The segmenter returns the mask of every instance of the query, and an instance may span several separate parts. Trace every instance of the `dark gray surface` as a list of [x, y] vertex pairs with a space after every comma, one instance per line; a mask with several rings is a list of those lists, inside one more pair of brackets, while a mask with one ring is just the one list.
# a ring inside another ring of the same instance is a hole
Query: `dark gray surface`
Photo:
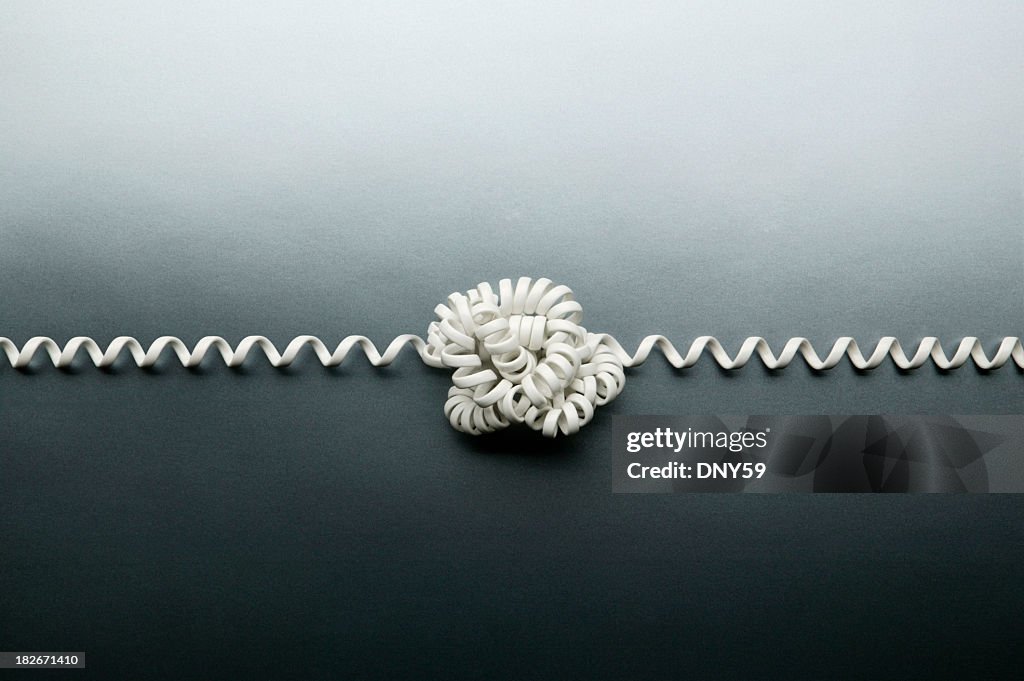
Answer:
[[[0, 333], [21, 342], [33, 335], [225, 337], [366, 334], [382, 344], [398, 333], [424, 331], [434, 305], [453, 290], [520, 274], [551, 277], [576, 289], [590, 330], [611, 332], [629, 347], [648, 332], [682, 340], [712, 332], [732, 348], [751, 333], [778, 343], [795, 334], [827, 345], [835, 336], [980, 337], [990, 344], [1024, 330], [1021, 172], [1024, 14], [1015, 4], [930, 3], [839, 9], [807, 4], [770, 9], [654, 6], [637, 9], [541, 4], [491, 8], [230, 8], [91, 5], [79, 9], [9, 2], [0, 15]], [[783, 497], [611, 495], [609, 439], [612, 413], [1021, 413], [1024, 403], [1021, 372], [854, 370], [721, 371], [708, 363], [677, 373], [658, 359], [630, 373], [624, 394], [577, 437], [552, 444], [517, 434], [473, 441], [449, 429], [440, 412], [449, 379], [405, 354], [393, 368], [374, 371], [357, 358], [331, 372], [308, 363], [278, 373], [258, 361], [237, 372], [220, 367], [16, 372], [0, 367], [0, 649], [85, 649], [96, 678], [231, 676], [516, 678], [824, 675], [838, 666], [851, 676], [969, 674], [1020, 653], [1024, 509], [1019, 497]]]

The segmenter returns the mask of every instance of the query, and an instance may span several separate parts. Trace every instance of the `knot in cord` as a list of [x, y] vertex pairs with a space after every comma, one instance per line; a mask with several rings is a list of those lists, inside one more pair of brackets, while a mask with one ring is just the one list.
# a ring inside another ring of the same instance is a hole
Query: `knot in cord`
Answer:
[[596, 407], [611, 402], [622, 390], [625, 379], [622, 360], [605, 341], [604, 334], [592, 334], [580, 325], [583, 310], [567, 286], [553, 284], [552, 280], [521, 277], [514, 286], [510, 279], [500, 280], [497, 294], [486, 281], [464, 294], [456, 292], [434, 309], [439, 319], [429, 324], [425, 357], [454, 371], [444, 412], [455, 429], [475, 435], [502, 429], [514, 423], [523, 423], [549, 437], [573, 434], [592, 419]]

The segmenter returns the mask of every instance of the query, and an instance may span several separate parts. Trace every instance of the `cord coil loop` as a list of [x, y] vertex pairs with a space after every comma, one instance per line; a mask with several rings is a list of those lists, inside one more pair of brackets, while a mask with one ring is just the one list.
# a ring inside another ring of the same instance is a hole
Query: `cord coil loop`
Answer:
[[589, 333], [580, 324], [583, 307], [574, 300], [571, 289], [545, 278], [521, 277], [514, 286], [511, 279], [500, 280], [497, 294], [486, 281], [464, 294], [455, 292], [434, 309], [439, 319], [429, 325], [424, 355], [454, 370], [444, 411], [453, 428], [474, 435], [496, 431], [515, 423], [523, 423], [549, 437], [574, 434], [592, 419], [596, 407], [608, 403], [621, 392], [625, 381], [622, 359], [603, 341], [603, 335]]

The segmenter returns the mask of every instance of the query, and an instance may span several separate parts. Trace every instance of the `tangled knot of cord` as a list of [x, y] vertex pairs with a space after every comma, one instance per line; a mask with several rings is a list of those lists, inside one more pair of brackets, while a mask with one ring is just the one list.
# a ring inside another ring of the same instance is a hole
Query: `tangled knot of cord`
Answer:
[[605, 341], [604, 334], [592, 334], [580, 325], [583, 310], [567, 286], [554, 284], [550, 279], [521, 277], [514, 286], [510, 279], [500, 280], [497, 294], [487, 282], [465, 293], [455, 292], [434, 309], [439, 319], [429, 324], [425, 357], [454, 371], [444, 411], [453, 428], [474, 435], [496, 431], [515, 423], [523, 423], [549, 437], [573, 434], [592, 419], [596, 407], [610, 402], [622, 391], [625, 379], [622, 360]]

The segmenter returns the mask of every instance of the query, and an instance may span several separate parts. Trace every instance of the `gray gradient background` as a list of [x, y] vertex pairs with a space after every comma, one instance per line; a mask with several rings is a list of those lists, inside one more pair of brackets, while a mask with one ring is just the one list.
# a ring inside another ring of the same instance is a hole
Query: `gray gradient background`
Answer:
[[[709, 332], [733, 347], [751, 333], [778, 343], [799, 334], [825, 346], [842, 333], [863, 339], [980, 336], [989, 344], [1024, 331], [1022, 164], [1024, 105], [1024, 12], [1019, 3], [771, 4], [426, 3], [317, 5], [1, 2], [0, 12], [0, 333], [20, 343], [34, 335], [226, 337], [365, 334], [382, 344], [398, 333], [425, 331], [433, 306], [451, 291], [505, 276], [547, 276], [573, 286], [585, 307], [585, 323], [630, 345], [649, 332], [684, 341]], [[517, 434], [475, 441], [452, 431], [440, 415], [448, 378], [405, 355], [386, 371], [354, 359], [335, 371], [308, 362], [278, 373], [257, 360], [238, 372], [219, 367], [18, 372], [0, 369], [0, 649], [86, 650], [90, 669], [74, 678], [237, 676], [520, 678], [822, 675], [833, 666], [867, 678], [975, 671], [1020, 654], [1024, 502], [1015, 496], [905, 497], [611, 495], [610, 413], [1020, 413], [1024, 408], [1021, 372], [854, 370], [719, 371], [709, 363], [678, 373], [657, 359], [630, 374], [625, 393], [577, 437], [552, 443]]]

